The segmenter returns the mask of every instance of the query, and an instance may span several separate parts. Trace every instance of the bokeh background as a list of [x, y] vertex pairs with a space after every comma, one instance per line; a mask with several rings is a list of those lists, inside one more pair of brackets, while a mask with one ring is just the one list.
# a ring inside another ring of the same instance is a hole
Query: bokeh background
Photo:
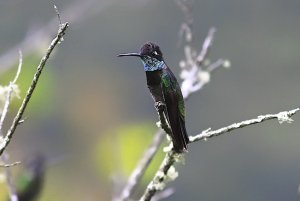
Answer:
[[[60, 11], [62, 20], [71, 22], [64, 41], [52, 55], [25, 115], [28, 119], [18, 129], [8, 149], [11, 161], [25, 161], [37, 153], [43, 153], [47, 159], [45, 183], [39, 200], [45, 201], [54, 200], [98, 201], [110, 200], [113, 193], [118, 190], [151, 140], [151, 136], [155, 133], [156, 113], [145, 83], [145, 76], [140, 62], [134, 59], [121, 59], [116, 57], [117, 53], [137, 51], [145, 41], [154, 41], [160, 44], [168, 63], [177, 76], [179, 72], [178, 62], [184, 57], [182, 47], [178, 47], [178, 32], [184, 16], [173, 0], [162, 1], [154, 0], [76, 0], [57, 0], [56, 4]], [[200, 49], [209, 27], [214, 26], [218, 29], [210, 56], [212, 60], [223, 58], [229, 59], [232, 63], [230, 70], [220, 69], [213, 74], [211, 82], [202, 90], [194, 95], [186, 102], [187, 114], [187, 127], [189, 134], [194, 135], [210, 127], [214, 129], [262, 114], [273, 113], [298, 107], [300, 102], [300, 70], [299, 66], [300, 38], [300, 0], [254, 0], [250, 1], [222, 0], [196, 0], [193, 7], [195, 47]], [[186, 157], [186, 164], [177, 166], [180, 178], [168, 185], [175, 188], [177, 193], [165, 200], [246, 201], [286, 201], [300, 200], [300, 118], [299, 114], [294, 117], [295, 123], [279, 125], [275, 120], [233, 131], [230, 135], [225, 135], [202, 142], [192, 144]], [[18, 48], [22, 48], [24, 55], [23, 71], [18, 83], [24, 96], [35, 69], [50, 40], [57, 31], [58, 21], [51, 1], [27, 0], [1, 0], [0, 8], [0, 85], [6, 85], [13, 78], [18, 59]], [[135, 197], [141, 193], [162, 158], [160, 153], [145, 178]], [[15, 100], [6, 123], [7, 128], [21, 100]], [[12, 168], [16, 182], [24, 169], [24, 165]], [[3, 180], [0, 187], [0, 200], [6, 200], [7, 190]]]

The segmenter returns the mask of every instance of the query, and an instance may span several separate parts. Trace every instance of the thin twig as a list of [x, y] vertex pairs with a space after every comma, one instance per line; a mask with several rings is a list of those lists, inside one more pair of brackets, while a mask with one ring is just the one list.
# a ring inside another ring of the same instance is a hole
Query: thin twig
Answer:
[[158, 126], [162, 128], [163, 129], [159, 129], [155, 135], [153, 141], [149, 147], [144, 154], [142, 158], [134, 170], [131, 174], [126, 184], [121, 193], [120, 197], [112, 200], [116, 201], [123, 201], [128, 200], [135, 190], [142, 177], [145, 173], [152, 160], [159, 148], [162, 142], [163, 142], [164, 132], [170, 135], [172, 131], [171, 130], [166, 120], [165, 113], [164, 115], [165, 105], [162, 103], [156, 103], [155, 106], [157, 110], [160, 121]]
[[[206, 139], [224, 134], [233, 130], [259, 123], [269, 120], [274, 119], [278, 119], [279, 123], [287, 122], [290, 123], [293, 121], [290, 117], [297, 113], [300, 109], [296, 107], [296, 109], [288, 111], [281, 112], [276, 114], [268, 114], [259, 116], [256, 118], [240, 122], [241, 123], [235, 123], [217, 130], [212, 131], [209, 129], [197, 135], [189, 137], [191, 143], [201, 140], [206, 140]], [[157, 191], [161, 191], [164, 187], [168, 178], [168, 172], [170, 168], [176, 161], [177, 154], [173, 151], [169, 151], [171, 152], [167, 153], [159, 169], [147, 187], [143, 195], [140, 199], [140, 201], [150, 201], [153, 196]]]
[[197, 58], [197, 62], [199, 66], [203, 66], [202, 65], [205, 59], [209, 53], [210, 50], [214, 39], [215, 31], [216, 33], [216, 29], [215, 27], [211, 27], [209, 31], [207, 36], [203, 44], [202, 50]]
[[149, 184], [146, 189], [144, 193], [140, 199], [140, 201], [150, 201], [151, 199], [157, 191], [162, 190], [163, 190], [165, 181], [167, 178], [168, 171], [170, 168], [175, 162], [175, 156], [177, 155], [172, 149], [171, 151], [167, 153], [159, 169], [156, 173], [154, 177]]
[[23, 62], [23, 58], [21, 50], [19, 50], [19, 62], [17, 71], [15, 76], [13, 80], [13, 81], [10, 82], [9, 86], [9, 90], [7, 91], [7, 95], [4, 106], [3, 111], [0, 118], [0, 135], [2, 135], [3, 134], [2, 129], [4, 122], [5, 119], [7, 115], [9, 108], [11, 100], [12, 93], [17, 80], [20, 74]]
[[0, 165], [0, 167], [3, 167], [7, 169], [5, 169], [5, 173], [6, 181], [10, 198], [10, 201], [18, 201], [19, 199], [17, 193], [16, 188], [13, 181], [13, 177], [10, 168], [11, 167], [15, 166], [21, 163], [20, 161], [9, 164], [8, 162], [9, 160], [9, 156], [7, 152], [4, 152], [1, 158], [4, 163], [5, 164]]
[[229, 62], [223, 59], [218, 59], [218, 60], [208, 66], [206, 70], [209, 72], [212, 72], [218, 68], [224, 66], [224, 63], [227, 62]]
[[121, 193], [120, 197], [116, 199], [113, 200], [118, 201], [128, 200], [132, 194], [135, 190], [141, 179], [147, 169], [153, 158], [155, 154], [159, 148], [164, 138], [165, 134], [162, 129], [159, 129], [155, 136], [153, 141], [149, 147], [145, 152], [139, 163], [131, 174], [129, 178], [127, 183]]
[[57, 7], [53, 1], [53, 6], [58, 18], [59, 23], [59, 27], [61, 27], [62, 23], [59, 11]]
[[26, 117], [22, 119], [17, 123], [19, 124], [23, 124], [27, 118], [28, 117]]
[[11, 96], [13, 91], [13, 87], [12, 83], [10, 83], [9, 88], [7, 92], [7, 93], [4, 106], [0, 119], [0, 135], [2, 138], [3, 134], [2, 129], [4, 122], [5, 119], [7, 115], [9, 107], [11, 100]]
[[19, 161], [9, 164], [0, 164], [0, 167], [4, 168], [8, 168], [19, 165], [20, 164], [22, 163]]
[[190, 136], [189, 139], [191, 143], [194, 142], [201, 140], [205, 140], [209, 138], [217, 136], [222, 134], [227, 133], [233, 130], [247, 126], [254, 124], [260, 123], [267, 120], [274, 119], [278, 119], [279, 123], [287, 122], [290, 123], [293, 121], [290, 117], [300, 110], [299, 108], [296, 108], [296, 109], [288, 111], [281, 112], [276, 114], [271, 114], [261, 115], [256, 118], [229, 125], [229, 126], [218, 129], [219, 130], [210, 131], [210, 129], [206, 130], [199, 134], [194, 136]]
[[[208, 84], [209, 83], [209, 79], [203, 79], [199, 75], [203, 70], [204, 61], [206, 60], [209, 54], [215, 35], [216, 30], [213, 26], [208, 32], [208, 33], [203, 43], [202, 48], [199, 54], [195, 58], [194, 54], [196, 53], [190, 45], [185, 46], [185, 59], [180, 62], [182, 70], [181, 74], [180, 75], [183, 80], [181, 86], [182, 93], [184, 98], [188, 99], [190, 95], [202, 89], [204, 85]], [[217, 65], [217, 67], [212, 67], [208, 66], [207, 75], [210, 76], [210, 73], [222, 65]], [[214, 64], [220, 64], [215, 62]]]
[[13, 83], [16, 83], [17, 79], [18, 79], [21, 72], [22, 67], [23, 63], [23, 55], [21, 50], [19, 50], [19, 61], [18, 68], [17, 72], [13, 81]]
[[[23, 62], [23, 58], [21, 50], [19, 50], [19, 62], [17, 71], [13, 81], [10, 82], [9, 86], [9, 90], [8, 90], [6, 99], [2, 114], [1, 113], [0, 122], [0, 136], [3, 137], [2, 127], [4, 123], [4, 121], [7, 115], [11, 101], [11, 99], [12, 93], [19, 76], [20, 75]], [[10, 198], [11, 201], [18, 201], [18, 199], [15, 187], [13, 183], [13, 180], [11, 172], [9, 168], [5, 169], [6, 181], [8, 187]], [[0, 165], [0, 167], [11, 167], [16, 165], [20, 163], [21, 162], [16, 162], [11, 164], [7, 164], [9, 159], [9, 157], [8, 153], [4, 153], [1, 157], [2, 161], [6, 164], [2, 165]]]
[[23, 101], [22, 104], [19, 109], [17, 114], [14, 119], [12, 124], [6, 135], [0, 144], [0, 154], [1, 156], [3, 152], [10, 142], [11, 139], [16, 129], [19, 124], [19, 122], [22, 118], [24, 112], [33, 93], [38, 82], [40, 76], [44, 67], [52, 52], [55, 47], [61, 40], [65, 32], [69, 25], [68, 23], [64, 23], [60, 28], [57, 35], [53, 40], [48, 48], [48, 49], [45, 55], [42, 59], [40, 63], [37, 68], [37, 70], [34, 76], [31, 84]]
[[[48, 22], [44, 23], [41, 27], [37, 27], [36, 29], [32, 30], [32, 28], [28, 30], [29, 34], [26, 35], [26, 37], [12, 48], [0, 55], [0, 73], [4, 72], [11, 68], [15, 63], [14, 59], [17, 51], [21, 48], [25, 57], [33, 53], [36, 53], [37, 50], [40, 50], [41, 45], [41, 41], [50, 41], [51, 38], [49, 38], [48, 33], [54, 33], [57, 29], [57, 16], [56, 16]], [[88, 18], [105, 10], [114, 3], [114, 1], [108, 0], [86, 0], [84, 1], [80, 0], [76, 0], [69, 4], [65, 9], [60, 9], [61, 13], [67, 18], [70, 23], [75, 23], [80, 24], [88, 19]], [[132, 6], [137, 6], [137, 4], [132, 4]]]

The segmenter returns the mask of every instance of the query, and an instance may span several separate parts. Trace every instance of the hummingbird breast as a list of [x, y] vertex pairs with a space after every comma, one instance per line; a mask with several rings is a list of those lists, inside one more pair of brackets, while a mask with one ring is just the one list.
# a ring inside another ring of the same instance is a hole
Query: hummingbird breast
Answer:
[[148, 86], [151, 85], [151, 86], [156, 85], [160, 85], [161, 83], [161, 78], [162, 70], [157, 70], [155, 71], [146, 71], [147, 84]]
[[162, 73], [162, 70], [157, 70], [155, 71], [146, 71], [147, 85], [153, 98], [155, 102], [164, 102], [163, 94], [161, 86], [161, 81], [162, 81], [161, 77]]

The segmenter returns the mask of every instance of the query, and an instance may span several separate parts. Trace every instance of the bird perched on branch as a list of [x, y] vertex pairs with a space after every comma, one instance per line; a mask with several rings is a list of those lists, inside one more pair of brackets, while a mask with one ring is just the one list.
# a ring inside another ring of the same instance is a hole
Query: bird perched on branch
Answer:
[[180, 87], [174, 75], [163, 59], [163, 55], [158, 45], [151, 42], [146, 42], [141, 48], [140, 53], [129, 53], [117, 55], [120, 57], [129, 56], [139, 57], [142, 61], [146, 75], [147, 81], [147, 85], [150, 91], [155, 102], [156, 109], [163, 108], [164, 113], [171, 129], [170, 137], [171, 137], [173, 144], [174, 151], [178, 153], [182, 152], [187, 151], [187, 146], [189, 139], [186, 131], [185, 122], [185, 110], [184, 101]]

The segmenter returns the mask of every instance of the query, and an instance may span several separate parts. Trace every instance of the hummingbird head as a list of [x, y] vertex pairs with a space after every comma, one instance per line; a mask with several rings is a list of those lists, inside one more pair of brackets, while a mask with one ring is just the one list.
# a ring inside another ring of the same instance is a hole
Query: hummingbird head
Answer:
[[152, 71], [159, 70], [163, 69], [164, 65], [164, 62], [162, 53], [159, 47], [159, 46], [152, 42], [147, 42], [142, 47], [141, 46], [140, 53], [130, 53], [117, 55], [120, 57], [127, 56], [133, 56], [140, 57], [144, 66], [144, 70], [147, 71]]
[[33, 175], [42, 175], [44, 173], [46, 160], [45, 156], [39, 153], [36, 154], [36, 155], [28, 160], [26, 164], [26, 168], [29, 173]]

